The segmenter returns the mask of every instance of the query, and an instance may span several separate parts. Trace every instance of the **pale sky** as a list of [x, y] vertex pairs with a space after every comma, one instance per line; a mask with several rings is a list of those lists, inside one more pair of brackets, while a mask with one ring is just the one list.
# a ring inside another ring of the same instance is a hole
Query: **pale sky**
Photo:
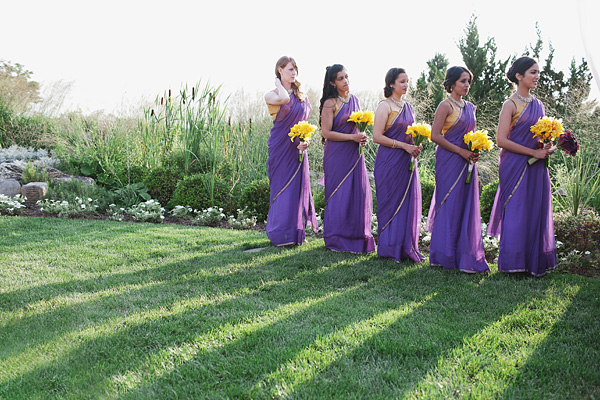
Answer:
[[[567, 71], [572, 58], [579, 64], [582, 57], [591, 58], [600, 73], [600, 0], [557, 1], [487, 1], [483, 0], [351, 1], [309, 0], [291, 2], [263, 0], [247, 1], [197, 1], [175, 0], [168, 1], [108, 0], [103, 1], [45, 0], [12, 1], [0, 0], [3, 18], [0, 24], [0, 59], [17, 62], [34, 72], [33, 79], [46, 85], [59, 80], [74, 83], [65, 105], [88, 112], [102, 109], [108, 113], [151, 99], [170, 88], [177, 92], [185, 82], [192, 85], [200, 80], [222, 86], [226, 94], [242, 89], [249, 93], [261, 93], [273, 89], [274, 63], [282, 55], [294, 56], [299, 66], [299, 79], [306, 88], [321, 90], [326, 66], [336, 63], [344, 64], [348, 70], [352, 91], [381, 91], [386, 71], [392, 67], [403, 67], [414, 81], [426, 67], [426, 63], [436, 52], [445, 53], [452, 65], [463, 65], [457, 45], [472, 14], [476, 15], [482, 44], [488, 37], [495, 37], [500, 59], [521, 54], [526, 47], [537, 40], [535, 22], [539, 23], [545, 47], [540, 62], [544, 62], [550, 41], [555, 49], [555, 68]], [[595, 98], [600, 98], [597, 79], [593, 81]]]

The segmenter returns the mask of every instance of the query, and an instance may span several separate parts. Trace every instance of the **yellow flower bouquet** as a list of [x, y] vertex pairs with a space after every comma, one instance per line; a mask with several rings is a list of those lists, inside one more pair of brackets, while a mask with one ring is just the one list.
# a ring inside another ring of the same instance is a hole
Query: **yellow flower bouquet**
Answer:
[[[414, 144], [417, 146], [421, 145], [425, 140], [431, 142], [431, 125], [424, 123], [414, 123], [407, 127], [406, 134], [413, 136]], [[411, 162], [409, 168], [410, 172], [414, 170], [415, 158], [411, 156]]]
[[[364, 133], [367, 127], [374, 124], [374, 111], [356, 111], [352, 113], [347, 121], [350, 122], [354, 122], [358, 128], [361, 133]], [[359, 154], [363, 154], [363, 146], [359, 145]]]
[[[493, 142], [489, 139], [487, 130], [477, 130], [476, 132], [471, 131], [464, 135], [464, 141], [468, 146], [469, 151], [473, 152], [478, 153], [482, 150], [490, 150], [494, 147]], [[467, 177], [465, 183], [470, 183], [471, 181], [473, 167], [473, 163], [469, 162], [468, 172]]]
[[[317, 127], [314, 125], [310, 124], [306, 121], [300, 121], [292, 127], [288, 135], [293, 143], [295, 136], [302, 142], [310, 142], [313, 133], [316, 131]], [[302, 162], [304, 153], [301, 150], [299, 153], [299, 161]]]
[[[534, 133], [533, 138], [538, 137], [541, 145], [549, 143], [554, 143], [555, 140], [565, 133], [560, 119], [555, 119], [551, 117], [544, 116], [539, 118], [537, 122], [529, 130]], [[528, 161], [529, 166], [539, 160], [532, 156]], [[548, 158], [544, 158], [544, 165], [548, 168]], [[554, 146], [550, 149], [555, 149]]]

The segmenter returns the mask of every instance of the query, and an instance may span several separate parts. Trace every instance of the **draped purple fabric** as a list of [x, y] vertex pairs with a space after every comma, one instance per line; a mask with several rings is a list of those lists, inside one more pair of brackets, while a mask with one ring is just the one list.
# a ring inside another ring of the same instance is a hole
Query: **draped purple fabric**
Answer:
[[[325, 197], [326, 204], [323, 223], [324, 227], [324, 240], [326, 248], [337, 251], [347, 251], [357, 253], [367, 253], [375, 251], [375, 243], [371, 231], [372, 203], [372, 195], [364, 159], [364, 155], [359, 154], [359, 144], [353, 141], [335, 141], [327, 140], [325, 145], [323, 165], [324, 169]], [[354, 123], [347, 121], [351, 113], [360, 110], [358, 100], [355, 96], [351, 95], [350, 101], [342, 106], [334, 118], [332, 130], [341, 133], [354, 134], [358, 133], [358, 129]]]
[[[472, 273], [489, 271], [484, 252], [481, 228], [477, 166], [473, 169], [471, 183], [465, 183], [467, 172], [467, 162], [459, 155], [437, 145], [435, 159], [435, 176], [436, 184], [428, 216], [427, 229], [432, 232], [430, 248], [430, 265], [442, 265], [446, 269], [457, 269], [464, 272]], [[447, 140], [456, 145], [466, 149], [468, 148], [464, 141], [464, 135], [476, 128], [475, 107], [470, 103], [465, 101], [465, 107], [461, 109], [460, 116], [454, 124], [444, 135]]]
[[[499, 158], [499, 184], [487, 231], [489, 235], [500, 237], [499, 247], [498, 270], [504, 272], [528, 272], [535, 276], [541, 276], [556, 266], [557, 262], [553, 222], [551, 186], [548, 171], [542, 159], [528, 166], [529, 156], [515, 153], [502, 149]], [[529, 130], [544, 114], [543, 106], [537, 98], [528, 104], [512, 127], [509, 136], [511, 141], [535, 149], [538, 141]]]
[[281, 106], [274, 121], [268, 141], [268, 155], [267, 165], [270, 184], [270, 207], [267, 220], [266, 232], [272, 243], [277, 246], [296, 244], [300, 244], [304, 242], [307, 222], [311, 224], [314, 230], [318, 230], [310, 184], [308, 158], [306, 153], [301, 164], [299, 160], [299, 152], [297, 148], [299, 142], [297, 138], [292, 142], [288, 134], [292, 126], [299, 122], [308, 120], [311, 110], [309, 100], [300, 101], [291, 93], [290, 102]]
[[[409, 170], [412, 155], [401, 149], [393, 149], [389, 147], [380, 145], [375, 159], [374, 172], [377, 200], [378, 236], [377, 251], [379, 256], [390, 258], [400, 261], [409, 259], [419, 263], [425, 258], [418, 250], [418, 243], [421, 223], [422, 205], [421, 190], [418, 169], [416, 163], [413, 171]], [[415, 144], [412, 136], [406, 134], [407, 127], [415, 121], [413, 107], [406, 102], [403, 108], [392, 124], [384, 133], [386, 137], [410, 144]]]

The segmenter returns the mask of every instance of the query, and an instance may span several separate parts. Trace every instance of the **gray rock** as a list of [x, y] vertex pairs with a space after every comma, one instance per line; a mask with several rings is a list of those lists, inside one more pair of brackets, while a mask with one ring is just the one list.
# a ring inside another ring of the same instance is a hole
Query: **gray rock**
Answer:
[[21, 184], [15, 179], [3, 179], [5, 180], [0, 180], [0, 194], [3, 194], [12, 197], [21, 193]]
[[[0, 180], [13, 179], [17, 181], [21, 184], [25, 184], [22, 178], [23, 168], [27, 165], [22, 161], [17, 161], [11, 162], [0, 163]], [[88, 185], [95, 183], [94, 178], [84, 177], [77, 177], [66, 174], [57, 169], [50, 167], [43, 167], [47, 170], [48, 177], [58, 181], [68, 181], [71, 179], [77, 179]]]
[[21, 187], [21, 194], [26, 198], [26, 202], [30, 203], [34, 203], [44, 198], [48, 192], [48, 187], [47, 183], [43, 182], [31, 182]]

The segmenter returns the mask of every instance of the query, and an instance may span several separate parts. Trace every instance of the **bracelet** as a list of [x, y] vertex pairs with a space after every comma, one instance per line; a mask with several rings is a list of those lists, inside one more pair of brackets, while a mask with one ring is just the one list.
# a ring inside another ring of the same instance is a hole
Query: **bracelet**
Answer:
[[392, 150], [393, 149], [397, 148], [396, 141], [395, 139], [391, 139], [393, 140]]

